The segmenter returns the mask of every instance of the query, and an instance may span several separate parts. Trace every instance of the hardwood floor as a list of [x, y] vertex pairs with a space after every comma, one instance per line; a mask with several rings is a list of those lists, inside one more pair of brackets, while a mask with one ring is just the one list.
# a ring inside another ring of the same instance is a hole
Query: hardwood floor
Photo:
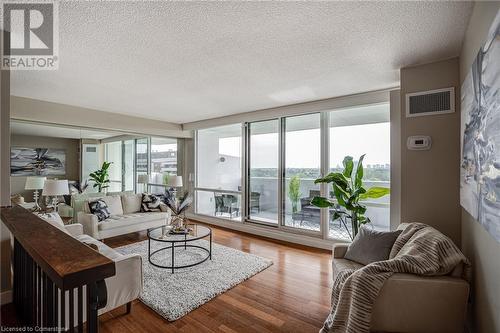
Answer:
[[[168, 322], [137, 300], [133, 304], [131, 313], [127, 315], [125, 306], [100, 316], [100, 332], [285, 332], [318, 332], [329, 311], [331, 284], [331, 253], [327, 251], [283, 243], [220, 228], [213, 227], [214, 242], [271, 259], [274, 264], [265, 270], [210, 301], [175, 322]], [[117, 247], [146, 239], [145, 231], [108, 239], [104, 242], [109, 246]], [[9, 316], [9, 307], [2, 307], [2, 324], [5, 315]]]

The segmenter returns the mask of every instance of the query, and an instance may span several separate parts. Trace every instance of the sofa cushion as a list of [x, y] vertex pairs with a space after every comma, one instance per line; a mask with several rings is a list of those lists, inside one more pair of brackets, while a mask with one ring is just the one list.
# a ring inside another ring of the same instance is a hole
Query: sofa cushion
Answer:
[[98, 230], [107, 230], [131, 225], [135, 224], [139, 224], [162, 219], [167, 221], [168, 214], [161, 212], [150, 212], [148, 213], [138, 213], [119, 215], [114, 215], [110, 217], [104, 221], [98, 223]]
[[121, 257], [121, 254], [116, 251], [103, 243], [95, 239], [88, 235], [84, 234], [83, 234], [76, 237], [75, 238], [84, 243], [89, 244], [94, 244], [98, 249], [97, 251], [101, 254], [114, 261], [120, 257]]
[[123, 212], [123, 214], [128, 214], [133, 213], [140, 212], [141, 208], [142, 198], [142, 194], [127, 194], [121, 196]]
[[394, 243], [402, 231], [398, 230], [391, 232], [385, 232], [377, 231], [365, 226], [362, 226], [351, 244], [350, 244], [344, 257], [346, 259], [351, 260], [364, 265], [367, 265], [373, 262], [388, 260]]
[[111, 215], [106, 202], [101, 199], [97, 199], [97, 200], [89, 202], [88, 204], [91, 215], [92, 214], [98, 217], [98, 221], [103, 221], [110, 217], [110, 215]]
[[121, 197], [117, 195], [115, 196], [106, 196], [101, 199], [108, 205], [108, 208], [111, 215], [121, 215], [125, 213], [123, 211]]
[[349, 269], [350, 270], [356, 270], [361, 268], [365, 266], [353, 261], [345, 259], [332, 259], [332, 264], [333, 280], [335, 280], [339, 272]]

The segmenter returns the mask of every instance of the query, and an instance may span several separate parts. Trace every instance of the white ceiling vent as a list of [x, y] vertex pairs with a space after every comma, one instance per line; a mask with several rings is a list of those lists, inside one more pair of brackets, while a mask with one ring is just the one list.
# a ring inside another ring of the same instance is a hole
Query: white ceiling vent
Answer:
[[452, 113], [455, 111], [455, 95], [454, 88], [448, 88], [412, 93], [406, 94], [406, 116], [411, 117]]

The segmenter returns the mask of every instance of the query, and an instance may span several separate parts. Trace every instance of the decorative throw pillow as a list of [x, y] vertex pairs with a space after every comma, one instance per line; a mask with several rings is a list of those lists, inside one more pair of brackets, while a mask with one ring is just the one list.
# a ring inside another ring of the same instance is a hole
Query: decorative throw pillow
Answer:
[[391, 232], [376, 231], [364, 226], [362, 226], [353, 241], [349, 246], [345, 255], [344, 258], [365, 265], [367, 265], [373, 262], [388, 260], [393, 245], [399, 235], [403, 231], [399, 230]]
[[145, 212], [161, 212], [160, 205], [162, 202], [160, 197], [156, 195], [152, 194], [148, 194], [144, 193], [142, 197], [142, 211]]
[[90, 213], [97, 216], [98, 220], [99, 221], [103, 221], [109, 218], [111, 214], [106, 203], [106, 202], [101, 199], [97, 199], [97, 200], [89, 202], [88, 204], [89, 206]]

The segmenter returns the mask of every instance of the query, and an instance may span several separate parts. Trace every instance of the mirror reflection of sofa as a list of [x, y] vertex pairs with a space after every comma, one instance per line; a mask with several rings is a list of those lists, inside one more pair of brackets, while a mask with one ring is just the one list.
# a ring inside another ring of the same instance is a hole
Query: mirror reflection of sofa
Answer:
[[[171, 218], [170, 210], [165, 205], [161, 205], [162, 212], [141, 212], [142, 194], [136, 194], [132, 192], [110, 192], [106, 194], [100, 193], [79, 194], [72, 197], [72, 205], [74, 210], [75, 218], [74, 222], [82, 224], [84, 233], [98, 240], [134, 232], [141, 231], [170, 224]], [[107, 205], [111, 215], [107, 220], [99, 221], [96, 215], [91, 214], [88, 203], [101, 198]]]

